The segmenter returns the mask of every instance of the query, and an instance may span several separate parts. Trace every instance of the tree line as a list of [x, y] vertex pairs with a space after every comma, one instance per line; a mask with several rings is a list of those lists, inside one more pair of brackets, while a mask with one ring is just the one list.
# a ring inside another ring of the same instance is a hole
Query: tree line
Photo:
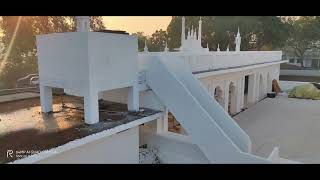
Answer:
[[[216, 50], [219, 43], [220, 50], [225, 50], [229, 46], [230, 51], [234, 50], [235, 46], [234, 41], [235, 36], [239, 27], [242, 39], [241, 44], [241, 50], [245, 51], [252, 50], [285, 50], [292, 53], [302, 59], [306, 51], [320, 48], [320, 16], [303, 16], [299, 17], [281, 16], [202, 16], [202, 46], [207, 47], [211, 50]], [[15, 16], [2, 16], [0, 19], [0, 28], [2, 32], [1, 41], [3, 45], [0, 60], [0, 88], [10, 88], [14, 87], [17, 79], [31, 73], [37, 73], [37, 57], [35, 36], [39, 34], [46, 34], [56, 32], [68, 32], [75, 31], [76, 24], [74, 16], [25, 16], [21, 17]], [[142, 32], [132, 33], [138, 37], [138, 43], [139, 51], [143, 51], [144, 46], [146, 41], [149, 51], [163, 51], [167, 42], [169, 50], [172, 51], [180, 47], [181, 37], [181, 16], [173, 16], [166, 30], [156, 30], [151, 36], [147, 36]], [[91, 30], [96, 31], [106, 29], [101, 16], [90, 16], [90, 23]], [[200, 16], [186, 16], [186, 28], [194, 27], [198, 27]], [[16, 28], [18, 23], [20, 28]]]

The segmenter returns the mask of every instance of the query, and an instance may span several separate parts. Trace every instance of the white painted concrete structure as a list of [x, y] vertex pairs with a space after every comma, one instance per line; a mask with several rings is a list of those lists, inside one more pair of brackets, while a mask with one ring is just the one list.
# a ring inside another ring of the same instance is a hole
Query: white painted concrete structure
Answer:
[[[181, 48], [179, 52], [148, 52], [147, 45], [144, 52], [138, 54], [137, 38], [133, 36], [108, 33], [85, 32], [62, 33], [37, 36], [37, 44], [39, 55], [39, 68], [42, 112], [51, 112], [51, 87], [57, 87], [71, 89], [71, 94], [83, 96], [85, 105], [85, 123], [92, 124], [99, 122], [98, 111], [98, 100], [99, 96], [104, 99], [128, 104], [128, 110], [138, 110], [140, 106], [162, 111], [162, 116], [153, 121], [147, 122], [141, 129], [151, 129], [151, 133], [140, 133], [140, 140], [154, 146], [159, 146], [160, 153], [164, 156], [163, 163], [271, 163], [270, 159], [262, 158], [251, 154], [251, 139], [228, 114], [235, 114], [264, 98], [268, 92], [272, 91], [272, 80], [279, 80], [280, 63], [287, 62], [282, 60], [282, 51], [244, 51], [240, 51], [241, 38], [239, 30], [235, 41], [236, 51], [216, 52], [209, 52], [207, 48], [201, 48], [201, 36], [202, 20], [199, 21], [198, 35], [192, 26], [185, 37], [185, 18], [182, 22]], [[188, 135], [174, 135], [168, 132], [168, 112], [173, 113]], [[181, 152], [171, 153], [167, 151], [171, 149], [177, 149], [185, 152], [190, 151], [189, 158], [173, 155]], [[132, 151], [128, 146], [127, 151]]]
[[81, 32], [59, 33], [37, 36], [38, 54], [38, 59], [40, 82], [41, 103], [43, 112], [48, 112], [52, 111], [52, 87], [69, 89], [77, 95], [84, 96], [85, 112], [85, 121], [89, 124], [93, 124], [98, 122], [98, 92], [129, 87], [129, 92], [128, 110], [138, 110], [138, 91], [137, 86], [138, 66], [137, 41], [137, 37], [118, 34], [92, 32], [87, 32], [79, 31]]

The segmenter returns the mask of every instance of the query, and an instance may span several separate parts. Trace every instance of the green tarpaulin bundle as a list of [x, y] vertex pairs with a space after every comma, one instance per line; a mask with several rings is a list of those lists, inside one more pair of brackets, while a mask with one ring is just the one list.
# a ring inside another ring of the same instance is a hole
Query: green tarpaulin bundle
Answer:
[[294, 87], [289, 93], [288, 97], [293, 98], [311, 99], [316, 100], [320, 100], [320, 90], [316, 88], [313, 84], [304, 84], [306, 85], [302, 85]]

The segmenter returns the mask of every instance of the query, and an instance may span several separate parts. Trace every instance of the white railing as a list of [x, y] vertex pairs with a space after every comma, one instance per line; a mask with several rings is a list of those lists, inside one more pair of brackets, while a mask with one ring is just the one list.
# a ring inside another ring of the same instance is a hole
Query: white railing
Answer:
[[174, 56], [178, 56], [185, 60], [185, 62], [189, 64], [193, 72], [197, 72], [215, 70], [223, 69], [227, 68], [240, 67], [249, 65], [253, 65], [271, 62], [282, 61], [282, 51], [257, 51], [227, 52], [218, 52], [214, 51], [212, 52], [202, 52], [198, 53], [184, 52], [157, 52], [139, 53], [139, 59], [141, 63], [144, 63], [142, 59], [144, 59], [143, 56], [167, 56], [165, 55]]

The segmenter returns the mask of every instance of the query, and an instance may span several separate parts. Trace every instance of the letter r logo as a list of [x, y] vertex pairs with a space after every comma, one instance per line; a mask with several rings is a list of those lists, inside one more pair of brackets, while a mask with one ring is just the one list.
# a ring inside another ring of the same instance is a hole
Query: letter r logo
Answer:
[[7, 159], [10, 155], [10, 157], [13, 157], [13, 150], [7, 150]]

